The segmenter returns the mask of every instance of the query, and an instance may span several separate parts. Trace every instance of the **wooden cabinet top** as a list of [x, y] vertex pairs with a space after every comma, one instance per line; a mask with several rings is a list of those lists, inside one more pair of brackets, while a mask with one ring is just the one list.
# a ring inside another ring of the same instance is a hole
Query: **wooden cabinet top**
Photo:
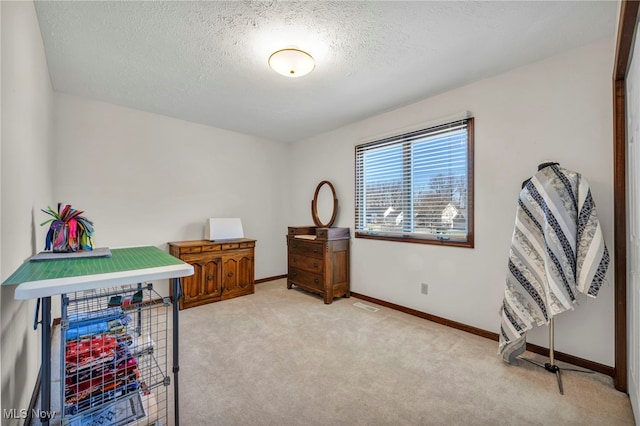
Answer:
[[255, 246], [256, 240], [247, 238], [241, 238], [237, 239], [220, 241], [196, 240], [169, 242], [169, 247], [172, 254], [177, 252], [182, 253], [194, 253], [216, 251], [244, 248], [252, 248]]
[[320, 228], [315, 226], [289, 226], [287, 236], [293, 238], [297, 236], [316, 236], [315, 240], [323, 241], [330, 240], [350, 239], [350, 229], [347, 227]]
[[170, 245], [182, 247], [198, 246], [207, 245], [213, 245], [229, 243], [245, 243], [250, 242], [254, 243], [258, 240], [247, 238], [240, 238], [236, 239], [231, 239], [218, 241], [202, 240], [192, 240], [172, 242], [167, 243]]

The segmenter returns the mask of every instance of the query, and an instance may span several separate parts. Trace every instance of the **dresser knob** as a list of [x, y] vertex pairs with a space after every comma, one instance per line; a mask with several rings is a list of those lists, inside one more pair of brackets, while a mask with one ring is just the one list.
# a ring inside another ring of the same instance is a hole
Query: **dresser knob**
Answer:
[[292, 276], [293, 274], [293, 276], [297, 276], [297, 272], [293, 272]]
[[314, 263], [313, 266], [315, 268], [319, 267], [318, 266], [318, 263]]
[[227, 275], [228, 277], [232, 277], [233, 276], [233, 272], [229, 272]]
[[211, 275], [209, 275], [208, 277], [207, 275], [207, 280], [210, 281], [214, 279], [215, 278]]
[[319, 283], [319, 279], [315, 278], [314, 277], [314, 282], [317, 283]]
[[314, 249], [314, 253], [318, 253], [318, 249], [316, 249], [318, 248]]

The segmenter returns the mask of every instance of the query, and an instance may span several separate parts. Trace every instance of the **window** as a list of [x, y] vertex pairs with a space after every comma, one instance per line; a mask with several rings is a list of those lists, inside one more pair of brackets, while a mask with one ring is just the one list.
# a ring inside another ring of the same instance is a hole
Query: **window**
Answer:
[[355, 152], [356, 170], [356, 237], [469, 247], [473, 246], [473, 117], [356, 146]]

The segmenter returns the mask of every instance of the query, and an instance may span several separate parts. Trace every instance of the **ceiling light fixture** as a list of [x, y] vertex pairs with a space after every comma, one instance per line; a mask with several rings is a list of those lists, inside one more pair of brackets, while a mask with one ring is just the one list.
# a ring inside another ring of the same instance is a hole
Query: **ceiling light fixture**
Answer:
[[310, 73], [315, 67], [315, 62], [312, 56], [308, 54], [308, 53], [298, 49], [289, 48], [274, 52], [269, 58], [268, 62], [270, 66], [275, 72], [288, 77], [301, 77]]

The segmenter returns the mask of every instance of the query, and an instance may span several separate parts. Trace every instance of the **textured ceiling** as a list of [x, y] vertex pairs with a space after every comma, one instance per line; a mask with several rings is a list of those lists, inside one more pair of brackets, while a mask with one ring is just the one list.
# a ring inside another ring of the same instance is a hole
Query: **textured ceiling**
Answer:
[[[54, 90], [78, 95], [279, 141], [294, 142], [507, 70], [614, 34], [617, 9], [616, 1], [520, 2], [357, 1], [255, 2], [222, 1], [198, 2], [118, 2], [36, 1], [36, 7]], [[292, 79], [277, 75], [266, 64], [270, 53], [286, 47], [295, 47], [308, 51], [317, 61], [316, 69], [306, 77]]]

